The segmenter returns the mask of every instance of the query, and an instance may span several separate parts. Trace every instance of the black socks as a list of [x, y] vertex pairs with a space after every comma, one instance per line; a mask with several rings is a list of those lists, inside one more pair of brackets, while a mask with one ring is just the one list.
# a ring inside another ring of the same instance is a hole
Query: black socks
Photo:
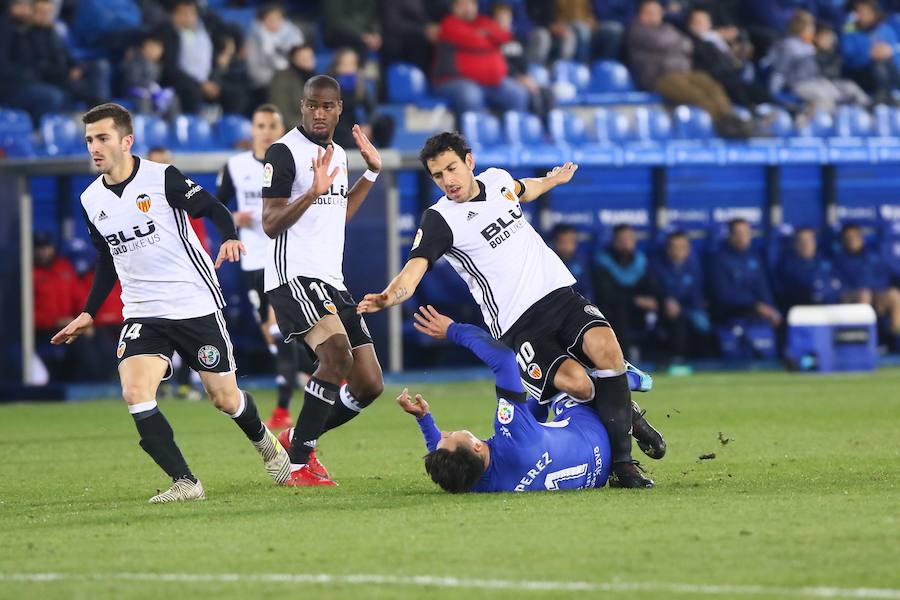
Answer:
[[252, 442], [257, 442], [263, 439], [265, 430], [259, 416], [257, 408], [251, 395], [245, 391], [241, 391], [242, 397], [240, 405], [236, 413], [230, 416]]
[[329, 431], [342, 425], [348, 422], [360, 414], [360, 412], [372, 402], [363, 403], [356, 399], [350, 390], [348, 384], [341, 386], [339, 391], [340, 401], [336, 402], [332, 408], [325, 425], [324, 431]]
[[129, 411], [134, 419], [137, 430], [140, 436], [140, 445], [149, 456], [174, 480], [187, 478], [195, 482], [197, 481], [189, 469], [183, 456], [174, 439], [174, 433], [168, 421], [158, 408], [157, 404], [155, 400], [129, 406]]
[[632, 441], [631, 433], [632, 419], [631, 393], [627, 379], [626, 373], [610, 377], [604, 377], [590, 376], [595, 388], [593, 404], [609, 436], [613, 464], [633, 461], [631, 453]]
[[338, 385], [323, 380], [313, 376], [306, 386], [304, 394], [304, 403], [298, 417], [290, 449], [291, 464], [302, 465], [308, 462], [310, 452], [315, 449], [318, 437], [325, 431], [326, 423], [335, 405], [341, 403]]

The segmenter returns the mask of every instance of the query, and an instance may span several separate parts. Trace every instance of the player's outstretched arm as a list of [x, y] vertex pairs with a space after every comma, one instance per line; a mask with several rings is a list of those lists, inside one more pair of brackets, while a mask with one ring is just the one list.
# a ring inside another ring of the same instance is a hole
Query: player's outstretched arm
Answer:
[[410, 400], [408, 388], [404, 388], [403, 392], [396, 398], [399, 406], [406, 412], [416, 417], [418, 423], [429, 452], [434, 451], [441, 438], [441, 432], [434, 421], [429, 409], [429, 405], [421, 395], [417, 394], [414, 401]]
[[380, 294], [366, 294], [358, 305], [357, 310], [359, 314], [376, 312], [385, 308], [401, 303], [411, 297], [424, 275], [428, 269], [428, 259], [416, 257], [409, 260], [401, 271]]
[[93, 318], [88, 312], [83, 312], [51, 338], [51, 343], [55, 345], [64, 344], [70, 344], [81, 335], [90, 329], [93, 323]]
[[537, 178], [526, 178], [521, 180], [525, 188], [523, 193], [519, 190], [519, 200], [523, 202], [530, 202], [557, 186], [569, 182], [578, 168], [578, 165], [571, 162], [566, 162], [565, 164], [553, 168], [545, 177]]
[[346, 219], [347, 223], [354, 216], [364, 201], [374, 184], [375, 178], [380, 171], [382, 166], [380, 155], [377, 150], [357, 124], [352, 127], [352, 134], [355, 141], [371, 175], [365, 175], [359, 178], [348, 193], [348, 199]]

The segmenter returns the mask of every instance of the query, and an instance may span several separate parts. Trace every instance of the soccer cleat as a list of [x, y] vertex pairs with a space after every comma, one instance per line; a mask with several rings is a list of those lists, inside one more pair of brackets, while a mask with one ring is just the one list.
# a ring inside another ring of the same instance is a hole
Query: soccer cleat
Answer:
[[653, 386], [653, 380], [650, 375], [642, 371], [627, 361], [625, 361], [626, 373], [630, 389], [633, 391], [642, 392], [649, 392]]
[[663, 458], [666, 452], [666, 444], [662, 435], [648, 422], [644, 416], [646, 411], [642, 410], [632, 399], [632, 434], [642, 452], [649, 457], [657, 460]]
[[652, 480], [643, 475], [643, 470], [637, 461], [628, 462], [614, 463], [612, 466], [612, 473], [609, 479], [609, 483], [610, 487], [628, 488], [653, 488], [655, 484]]
[[273, 412], [270, 418], [266, 423], [267, 428], [274, 431], [286, 429], [293, 426], [293, 421], [288, 410], [280, 407], [276, 407]]
[[205, 500], [206, 496], [202, 485], [199, 480], [194, 482], [186, 478], [182, 478], [173, 482], [172, 486], [164, 492], [159, 493], [149, 499], [149, 503], [154, 504], [200, 500]]
[[329, 478], [323, 478], [315, 474], [310, 470], [309, 465], [303, 465], [302, 467], [290, 473], [290, 477], [282, 484], [286, 487], [300, 487], [323, 486], [336, 486], [337, 484]]
[[287, 451], [282, 446], [279, 439], [266, 427], [264, 437], [259, 442], [253, 442], [254, 446], [263, 459], [267, 473], [278, 484], [282, 484], [287, 480], [290, 475], [290, 458]]
[[[313, 474], [325, 479], [330, 479], [330, 476], [323, 464], [317, 459], [315, 449], [310, 452], [308, 463], [309, 469]], [[291, 442], [293, 435], [294, 428], [290, 428], [281, 432], [278, 436], [278, 441], [285, 450], [289, 451]]]

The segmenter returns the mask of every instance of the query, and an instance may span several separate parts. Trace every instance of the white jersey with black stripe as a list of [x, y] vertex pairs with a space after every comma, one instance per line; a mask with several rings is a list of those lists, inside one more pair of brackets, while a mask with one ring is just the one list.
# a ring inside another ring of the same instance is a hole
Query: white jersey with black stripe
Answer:
[[[236, 211], [252, 213], [250, 224], [239, 229], [239, 236], [246, 249], [246, 255], [241, 257], [241, 269], [247, 271], [264, 270], [269, 240], [262, 227], [262, 201], [261, 190], [264, 171], [263, 162], [257, 159], [251, 150], [230, 157], [217, 182], [220, 191], [223, 187], [223, 183], [227, 178], [229, 191], [236, 199]], [[221, 201], [226, 202], [230, 198], [224, 198], [217, 193]]]
[[[346, 222], [348, 185], [348, 169], [346, 153], [340, 145], [332, 144], [334, 151], [328, 171], [339, 170], [329, 190], [317, 198], [291, 227], [269, 242], [265, 268], [265, 290], [270, 291], [284, 285], [299, 276], [322, 280], [340, 291], [346, 291], [342, 270]], [[265, 160], [262, 192], [263, 198], [288, 198], [291, 204], [309, 190], [313, 182], [312, 161], [324, 147], [313, 140], [297, 126], [268, 149]]]
[[177, 194], [183, 200], [205, 191], [170, 165], [157, 163], [135, 157], [137, 165], [131, 177], [120, 184], [108, 186], [100, 175], [81, 195], [83, 211], [93, 238], [102, 237], [106, 241], [122, 288], [123, 314], [124, 319], [139, 318], [187, 319], [212, 314], [226, 305], [212, 262], [189, 223], [188, 212], [171, 204]]
[[475, 177], [481, 193], [475, 198], [465, 203], [457, 203], [444, 196], [426, 211], [409, 257], [424, 257], [432, 263], [443, 255], [464, 281], [481, 309], [485, 322], [493, 336], [499, 339], [528, 308], [555, 290], [574, 285], [575, 279], [558, 256], [550, 249], [524, 216], [516, 191], [516, 182], [507, 171], [491, 168]]

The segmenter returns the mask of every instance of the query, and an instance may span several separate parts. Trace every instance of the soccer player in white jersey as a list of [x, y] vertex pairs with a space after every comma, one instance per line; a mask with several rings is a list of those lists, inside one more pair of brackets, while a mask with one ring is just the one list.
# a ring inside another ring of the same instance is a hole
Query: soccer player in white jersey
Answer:
[[[146, 161], [130, 153], [134, 140], [131, 113], [115, 103], [97, 105], [83, 115], [86, 145], [99, 176], [82, 194], [81, 203], [92, 241], [99, 254], [94, 281], [83, 312], [51, 339], [53, 344], [70, 343], [91, 328], [94, 316], [117, 280], [121, 281], [124, 323], [116, 351], [124, 399], [135, 422], [141, 446], [172, 479], [171, 488], [149, 499], [153, 503], [206, 499], [203, 486], [192, 473], [174, 439], [174, 432], [157, 405], [156, 394], [160, 382], [172, 375], [171, 355], [176, 350], [199, 374], [214, 405], [233, 419], [263, 458], [267, 472], [279, 484], [289, 476], [289, 457], [261, 421], [251, 396], [237, 387], [233, 350], [222, 313], [225, 302], [214, 271], [224, 262], [236, 262], [245, 248], [237, 238], [230, 212], [203, 188], [184, 176], [175, 166]], [[214, 266], [189, 224], [188, 216], [212, 219], [223, 240]]]
[[474, 176], [475, 161], [466, 140], [457, 133], [444, 132], [428, 139], [420, 154], [422, 165], [445, 195], [424, 213], [406, 265], [381, 294], [367, 294], [357, 308], [360, 313], [372, 312], [400, 303], [411, 297], [426, 271], [443, 255], [467, 284], [492, 335], [514, 351], [523, 385], [530, 395], [545, 403], [559, 390], [583, 402], [593, 402], [611, 440], [613, 471], [611, 482], [622, 487], [653, 487], [653, 481], [644, 476], [631, 455], [631, 433], [633, 410], [623, 354], [609, 324], [597, 307], [573, 290], [575, 278], [524, 217], [520, 202], [528, 202], [571, 180], [578, 166], [570, 162], [555, 168], [544, 177], [517, 180], [504, 170], [492, 168]]
[[216, 197], [227, 206], [234, 198], [236, 206], [233, 216], [241, 240], [246, 248], [246, 254], [241, 257], [242, 280], [255, 316], [270, 352], [275, 356], [277, 379], [277, 405], [266, 424], [271, 430], [281, 430], [294, 425], [288, 409], [297, 380], [298, 368], [305, 374], [311, 373], [314, 367], [307, 352], [299, 352], [296, 344], [285, 344], [275, 321], [274, 311], [269, 304], [264, 285], [264, 271], [269, 240], [262, 227], [262, 188], [266, 150], [284, 134], [284, 122], [278, 107], [272, 104], [262, 104], [252, 114], [251, 129], [252, 148], [230, 158], [218, 176]]
[[357, 125], [353, 127], [353, 136], [368, 169], [350, 188], [345, 150], [331, 140], [342, 109], [339, 83], [329, 76], [315, 76], [306, 82], [301, 103], [301, 123], [269, 148], [265, 157], [263, 189], [263, 229], [271, 239], [265, 270], [265, 287], [285, 341], [300, 340], [317, 355], [320, 364], [305, 387], [304, 400], [290, 445], [292, 471], [287, 486], [335, 485], [313, 452], [322, 433], [348, 422], [380, 395], [383, 389], [382, 373], [366, 324], [356, 310], [356, 303], [344, 285], [342, 264], [346, 221], [353, 217], [373, 185], [381, 166], [380, 155]]

